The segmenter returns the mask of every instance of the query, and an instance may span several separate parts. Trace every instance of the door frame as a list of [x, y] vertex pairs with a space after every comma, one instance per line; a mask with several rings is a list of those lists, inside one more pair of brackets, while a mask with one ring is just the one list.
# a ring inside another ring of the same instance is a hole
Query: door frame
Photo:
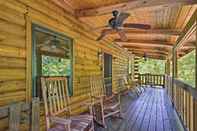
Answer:
[[[113, 90], [113, 55], [109, 53], [105, 52], [103, 52], [103, 67], [102, 74], [103, 72], [104, 85], [105, 83], [105, 55], [107, 55], [111, 56], [111, 67], [110, 65], [111, 69], [110, 68], [111, 71], [111, 90], [110, 94], [107, 95], [110, 95], [111, 95]], [[108, 89], [106, 87], [105, 85], [105, 89]], [[105, 93], [107, 94], [107, 92]]]

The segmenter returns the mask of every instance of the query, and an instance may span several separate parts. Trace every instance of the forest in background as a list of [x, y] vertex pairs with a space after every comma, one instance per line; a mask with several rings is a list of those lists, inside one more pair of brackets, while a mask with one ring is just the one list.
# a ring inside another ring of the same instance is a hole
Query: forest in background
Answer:
[[[195, 87], [195, 51], [193, 51], [178, 59], [178, 79], [179, 79], [192, 86]], [[159, 60], [146, 58], [148, 59], [145, 62], [144, 58], [141, 58], [139, 64], [139, 73], [144, 74], [144, 73], [159, 74], [165, 74], [165, 61], [163, 60]]]
[[69, 59], [60, 58], [56, 57], [44, 56], [43, 54], [42, 59], [42, 75], [45, 76], [70, 76], [72, 72], [71, 67], [71, 60]]
[[195, 50], [186, 55], [178, 59], [178, 77], [181, 81], [182, 80], [188, 84], [194, 87], [195, 87]]
[[154, 59], [146, 58], [146, 60], [143, 58], [141, 58], [139, 62], [139, 73], [143, 74], [147, 73], [156, 74], [164, 74], [165, 72], [165, 61], [163, 60], [158, 60]]

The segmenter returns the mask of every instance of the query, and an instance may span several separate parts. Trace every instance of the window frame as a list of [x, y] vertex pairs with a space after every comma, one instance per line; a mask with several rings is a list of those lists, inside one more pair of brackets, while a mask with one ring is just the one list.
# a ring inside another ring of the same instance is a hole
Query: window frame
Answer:
[[71, 38], [63, 34], [50, 29], [39, 25], [37, 24], [32, 23], [32, 97], [36, 97], [38, 93], [37, 90], [36, 84], [37, 78], [37, 59], [36, 42], [36, 37], [35, 33], [37, 32], [41, 32], [47, 34], [55, 36], [62, 39], [66, 41], [70, 44], [70, 49], [71, 53], [70, 51], [71, 58], [70, 56], [71, 62], [71, 74], [70, 76], [66, 76], [64, 77], [70, 78], [69, 87], [68, 85], [69, 95], [72, 96], [73, 96], [73, 79], [74, 65], [73, 61], [74, 63], [74, 53], [73, 49], [74, 45], [74, 40]]

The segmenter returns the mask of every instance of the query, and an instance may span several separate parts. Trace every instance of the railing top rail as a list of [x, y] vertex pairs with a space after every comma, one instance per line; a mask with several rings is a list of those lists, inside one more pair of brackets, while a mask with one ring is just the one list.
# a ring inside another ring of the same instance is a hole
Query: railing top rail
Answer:
[[148, 75], [146, 74], [151, 75], [166, 75], [164, 74], [154, 74], [148, 73], [144, 73], [139, 75]]
[[11, 105], [18, 104], [22, 105], [21, 106], [21, 111], [26, 111], [30, 110], [30, 104], [29, 103], [19, 102], [18, 103], [14, 103], [10, 105], [5, 105], [7, 106], [0, 107], [0, 119], [7, 117], [9, 115], [9, 111], [8, 111]]

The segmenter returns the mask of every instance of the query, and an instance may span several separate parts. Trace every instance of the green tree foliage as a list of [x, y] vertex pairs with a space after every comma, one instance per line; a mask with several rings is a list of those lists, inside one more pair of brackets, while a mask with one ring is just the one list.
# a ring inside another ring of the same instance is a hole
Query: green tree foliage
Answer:
[[71, 74], [71, 60], [69, 59], [60, 58], [48, 56], [42, 56], [42, 75], [47, 76], [70, 76]]
[[183, 81], [192, 86], [195, 87], [195, 51], [193, 51], [188, 54], [184, 56], [179, 59], [178, 60], [178, 78]]
[[139, 73], [144, 74], [144, 73], [159, 74], [164, 74], [165, 72], [165, 61], [163, 60], [159, 60], [147, 58], [146, 62], [143, 57], [142, 59], [141, 57], [139, 64]]

